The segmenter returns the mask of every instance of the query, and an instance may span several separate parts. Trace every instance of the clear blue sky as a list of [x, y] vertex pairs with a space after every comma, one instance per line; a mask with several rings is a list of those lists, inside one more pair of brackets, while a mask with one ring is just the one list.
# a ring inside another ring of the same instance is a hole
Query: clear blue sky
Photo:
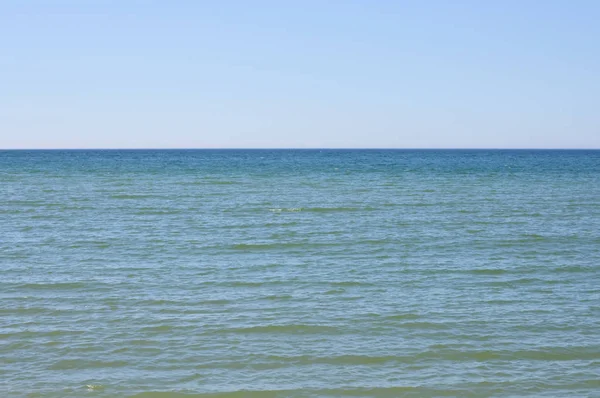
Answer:
[[451, 1], [351, 0], [254, 1], [30, 0], [5, 0], [0, 2], [0, 148], [253, 147], [451, 147], [600, 148], [600, 1], [464, 0]]

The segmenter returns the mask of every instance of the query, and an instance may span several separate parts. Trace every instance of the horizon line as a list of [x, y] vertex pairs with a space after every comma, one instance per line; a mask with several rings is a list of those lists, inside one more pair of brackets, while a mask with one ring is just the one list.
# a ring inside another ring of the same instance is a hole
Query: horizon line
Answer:
[[59, 147], [51, 148], [29, 148], [24, 147], [20, 148], [0, 148], [0, 151], [120, 151], [124, 150], [141, 151], [162, 150], [166, 151], [171, 150], [175, 151], [192, 150], [295, 150], [424, 150], [439, 150], [441, 151], [446, 150], [450, 151], [457, 150], [552, 150], [556, 151], [563, 150], [600, 150], [600, 147], [592, 147], [588, 148], [582, 147], [517, 147], [95, 147], [63, 148]]

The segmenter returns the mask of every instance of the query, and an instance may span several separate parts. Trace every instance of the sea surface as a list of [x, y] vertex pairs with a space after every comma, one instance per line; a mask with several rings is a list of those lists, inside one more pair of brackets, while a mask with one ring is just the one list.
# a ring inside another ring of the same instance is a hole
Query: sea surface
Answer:
[[600, 397], [600, 151], [460, 150], [110, 150], [102, 151], [0, 151], [0, 397], [239, 397]]

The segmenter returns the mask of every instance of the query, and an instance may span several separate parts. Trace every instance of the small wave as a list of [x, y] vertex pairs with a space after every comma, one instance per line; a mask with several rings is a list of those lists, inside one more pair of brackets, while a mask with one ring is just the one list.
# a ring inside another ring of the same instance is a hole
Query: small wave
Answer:
[[495, 299], [491, 300], [488, 300], [484, 301], [485, 304], [490, 305], [514, 305], [520, 303], [520, 301], [519, 300], [499, 299]]
[[196, 181], [179, 182], [175, 183], [175, 185], [184, 186], [192, 186], [213, 185], [232, 185], [241, 184], [240, 182], [227, 180], [198, 180]]
[[71, 249], [74, 249], [86, 247], [95, 246], [96, 248], [103, 249], [109, 248], [111, 246], [109, 242], [103, 241], [74, 241], [68, 246], [67, 247]]
[[89, 384], [85, 386], [89, 392], [100, 391], [102, 391], [106, 388], [102, 385], [94, 384]]
[[246, 390], [240, 390], [240, 391], [205, 393], [188, 393], [165, 391], [166, 392], [157, 391], [145, 392], [129, 396], [131, 398], [275, 398], [284, 397], [288, 395], [281, 395], [281, 391], [273, 390], [258, 390], [254, 391]]
[[238, 250], [260, 250], [277, 248], [294, 247], [300, 247], [305, 245], [300, 243], [265, 243], [261, 244], [257, 243], [255, 244], [236, 244], [232, 246], [233, 249]]
[[417, 314], [411, 313], [404, 313], [406, 314], [402, 314], [388, 315], [383, 317], [384, 320], [394, 321], [401, 320], [411, 320], [418, 319], [421, 317]]
[[[62, 337], [85, 334], [85, 332], [80, 330], [61, 330], [41, 331], [22, 330], [14, 332], [0, 334], [0, 339], [7, 338], [31, 339], [35, 338], [48, 337]], [[53, 344], [56, 342], [52, 342]]]
[[76, 289], [85, 288], [86, 284], [82, 282], [64, 282], [62, 283], [30, 283], [19, 285], [18, 288], [23, 289], [41, 290], [72, 289]]
[[543, 236], [538, 234], [523, 234], [522, 237], [531, 240], [544, 240], [547, 238]]
[[324, 356], [301, 355], [299, 356], [286, 356], [270, 355], [263, 359], [271, 362], [286, 363], [290, 363], [300, 365], [329, 364], [332, 365], [363, 365], [384, 364], [392, 362], [400, 362], [405, 358], [392, 355], [385, 355], [381, 356], [373, 355], [348, 354], [346, 355]]
[[220, 332], [225, 333], [254, 334], [309, 334], [332, 333], [337, 333], [339, 332], [337, 328], [330, 326], [318, 325], [296, 324], [291, 324], [287, 325], [275, 325], [253, 326], [236, 328], [224, 329]]
[[272, 294], [274, 295], [270, 295], [263, 297], [263, 299], [268, 300], [288, 300], [293, 298], [293, 296], [288, 294], [282, 294], [278, 295], [276, 294]]
[[302, 208], [271, 208], [268, 210], [275, 213], [286, 212], [298, 212], [302, 211]]
[[148, 209], [150, 210], [140, 210], [132, 214], [137, 215], [162, 215], [160, 216], [173, 215], [181, 214], [184, 212], [180, 210], [152, 210]]
[[224, 299], [214, 299], [210, 300], [206, 300], [199, 302], [199, 304], [208, 305], [221, 305], [228, 304], [232, 303], [232, 300]]
[[11, 308], [0, 308], [0, 316], [7, 315], [15, 315], [13, 314], [22, 315], [35, 315], [47, 313], [51, 313], [55, 310], [49, 308], [41, 307], [21, 307], [17, 308], [13, 307]]
[[480, 233], [484, 231], [483, 229], [467, 229], [466, 232], [470, 234], [476, 234]]
[[596, 350], [592, 350], [588, 347], [549, 347], [548, 349], [542, 350], [482, 350], [476, 351], [454, 350], [449, 350], [427, 351], [416, 356], [425, 359], [435, 359], [455, 361], [478, 361], [501, 360], [528, 360], [551, 361], [593, 360], [600, 360], [600, 351]]
[[183, 393], [161, 392], [157, 391], [140, 393], [129, 397], [132, 398], [280, 398], [297, 396], [316, 397], [340, 397], [344, 396], [367, 397], [397, 397], [412, 393], [416, 396], [464, 396], [458, 391], [454, 391], [446, 389], [442, 390], [423, 387], [401, 386], [394, 386], [392, 387], [361, 387], [339, 388], [311, 389], [304, 388], [298, 389], [258, 390], [243, 390], [203, 393]]
[[467, 272], [469, 273], [483, 275], [499, 275], [507, 273], [507, 271], [503, 269], [492, 268], [490, 269], [476, 269], [468, 270]]
[[130, 363], [126, 361], [98, 361], [75, 359], [67, 359], [65, 360], [61, 360], [49, 366], [49, 370], [58, 370], [77, 369], [79, 370], [87, 368], [107, 368], [124, 367], [130, 365]]
[[321, 213], [336, 212], [348, 212], [363, 211], [374, 210], [374, 208], [368, 207], [313, 207], [311, 208], [303, 208], [302, 211], [311, 212]]
[[138, 194], [116, 194], [114, 195], [110, 195], [111, 200], [112, 199], [116, 199], [125, 200], [129, 199], [136, 200], [143, 199], [158, 198], [162, 198], [159, 196], [154, 195]]
[[272, 222], [266, 223], [262, 226], [267, 227], [286, 227], [298, 225], [298, 223], [294, 221], [292, 222]]
[[[136, 301], [138, 302], [135, 304], [142, 306], [142, 307], [158, 305], [163, 306], [163, 305], [168, 306], [184, 304], [185, 302], [175, 300], [157, 299], [147, 299], [145, 300]], [[113, 304], [113, 301], [114, 300], [106, 300], [104, 301]], [[114, 302], [115, 305], [117, 303], [115, 302]]]
[[558, 267], [554, 268], [553, 271], [558, 272], [564, 272], [569, 273], [574, 272], [572, 273], [584, 272], [588, 272], [592, 271], [596, 268], [595, 267], [589, 266], [584, 266], [570, 265], [572, 266], [568, 266]]
[[448, 324], [443, 323], [429, 322], [424, 321], [420, 322], [407, 322], [394, 325], [397, 327], [412, 329], [448, 329], [452, 327]]
[[348, 212], [363, 211], [376, 210], [371, 207], [299, 207], [297, 208], [270, 208], [269, 211], [277, 213], [284, 212], [307, 212], [318, 213], [341, 212]]
[[375, 286], [375, 284], [369, 282], [355, 281], [338, 281], [334, 282], [330, 282], [330, 285], [335, 286], [345, 287], [364, 286]]
[[342, 246], [342, 243], [318, 243], [296, 242], [289, 242], [285, 243], [258, 243], [236, 244], [231, 246], [232, 249], [237, 250], [262, 250], [279, 249], [283, 249], [304, 248], [302, 249], [329, 247]]
[[199, 182], [200, 184], [217, 185], [234, 185], [241, 184], [241, 182], [225, 180], [207, 180]]
[[268, 285], [279, 284], [282, 282], [276, 281], [252, 282], [253, 281], [251, 281], [233, 281], [229, 282], [220, 282], [216, 284], [220, 286], [237, 287], [263, 287]]
[[332, 295], [344, 293], [346, 292], [346, 290], [342, 288], [338, 289], [333, 289], [329, 290], [324, 293], [326, 295]]
[[156, 326], [149, 326], [141, 328], [140, 331], [145, 332], [157, 332], [161, 333], [164, 332], [168, 332], [174, 329], [174, 326], [168, 325], [160, 325]]
[[489, 285], [494, 286], [511, 286], [517, 284], [535, 284], [539, 283], [542, 284], [546, 284], [550, 282], [548, 281], [537, 278], [518, 278], [520, 279], [515, 279], [499, 281], [487, 282]]
[[9, 206], [30, 207], [36, 207], [45, 206], [47, 202], [32, 200], [10, 200], [5, 202], [5, 205]]

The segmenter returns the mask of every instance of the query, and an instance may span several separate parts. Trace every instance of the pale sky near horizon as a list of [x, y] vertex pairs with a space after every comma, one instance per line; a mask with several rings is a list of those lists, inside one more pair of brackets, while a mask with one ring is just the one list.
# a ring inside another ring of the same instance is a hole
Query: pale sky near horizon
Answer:
[[520, 1], [432, 1], [353, 0], [251, 1], [4, 0], [0, 2], [0, 148], [233, 148], [258, 147], [497, 148], [600, 148], [600, 0]]

